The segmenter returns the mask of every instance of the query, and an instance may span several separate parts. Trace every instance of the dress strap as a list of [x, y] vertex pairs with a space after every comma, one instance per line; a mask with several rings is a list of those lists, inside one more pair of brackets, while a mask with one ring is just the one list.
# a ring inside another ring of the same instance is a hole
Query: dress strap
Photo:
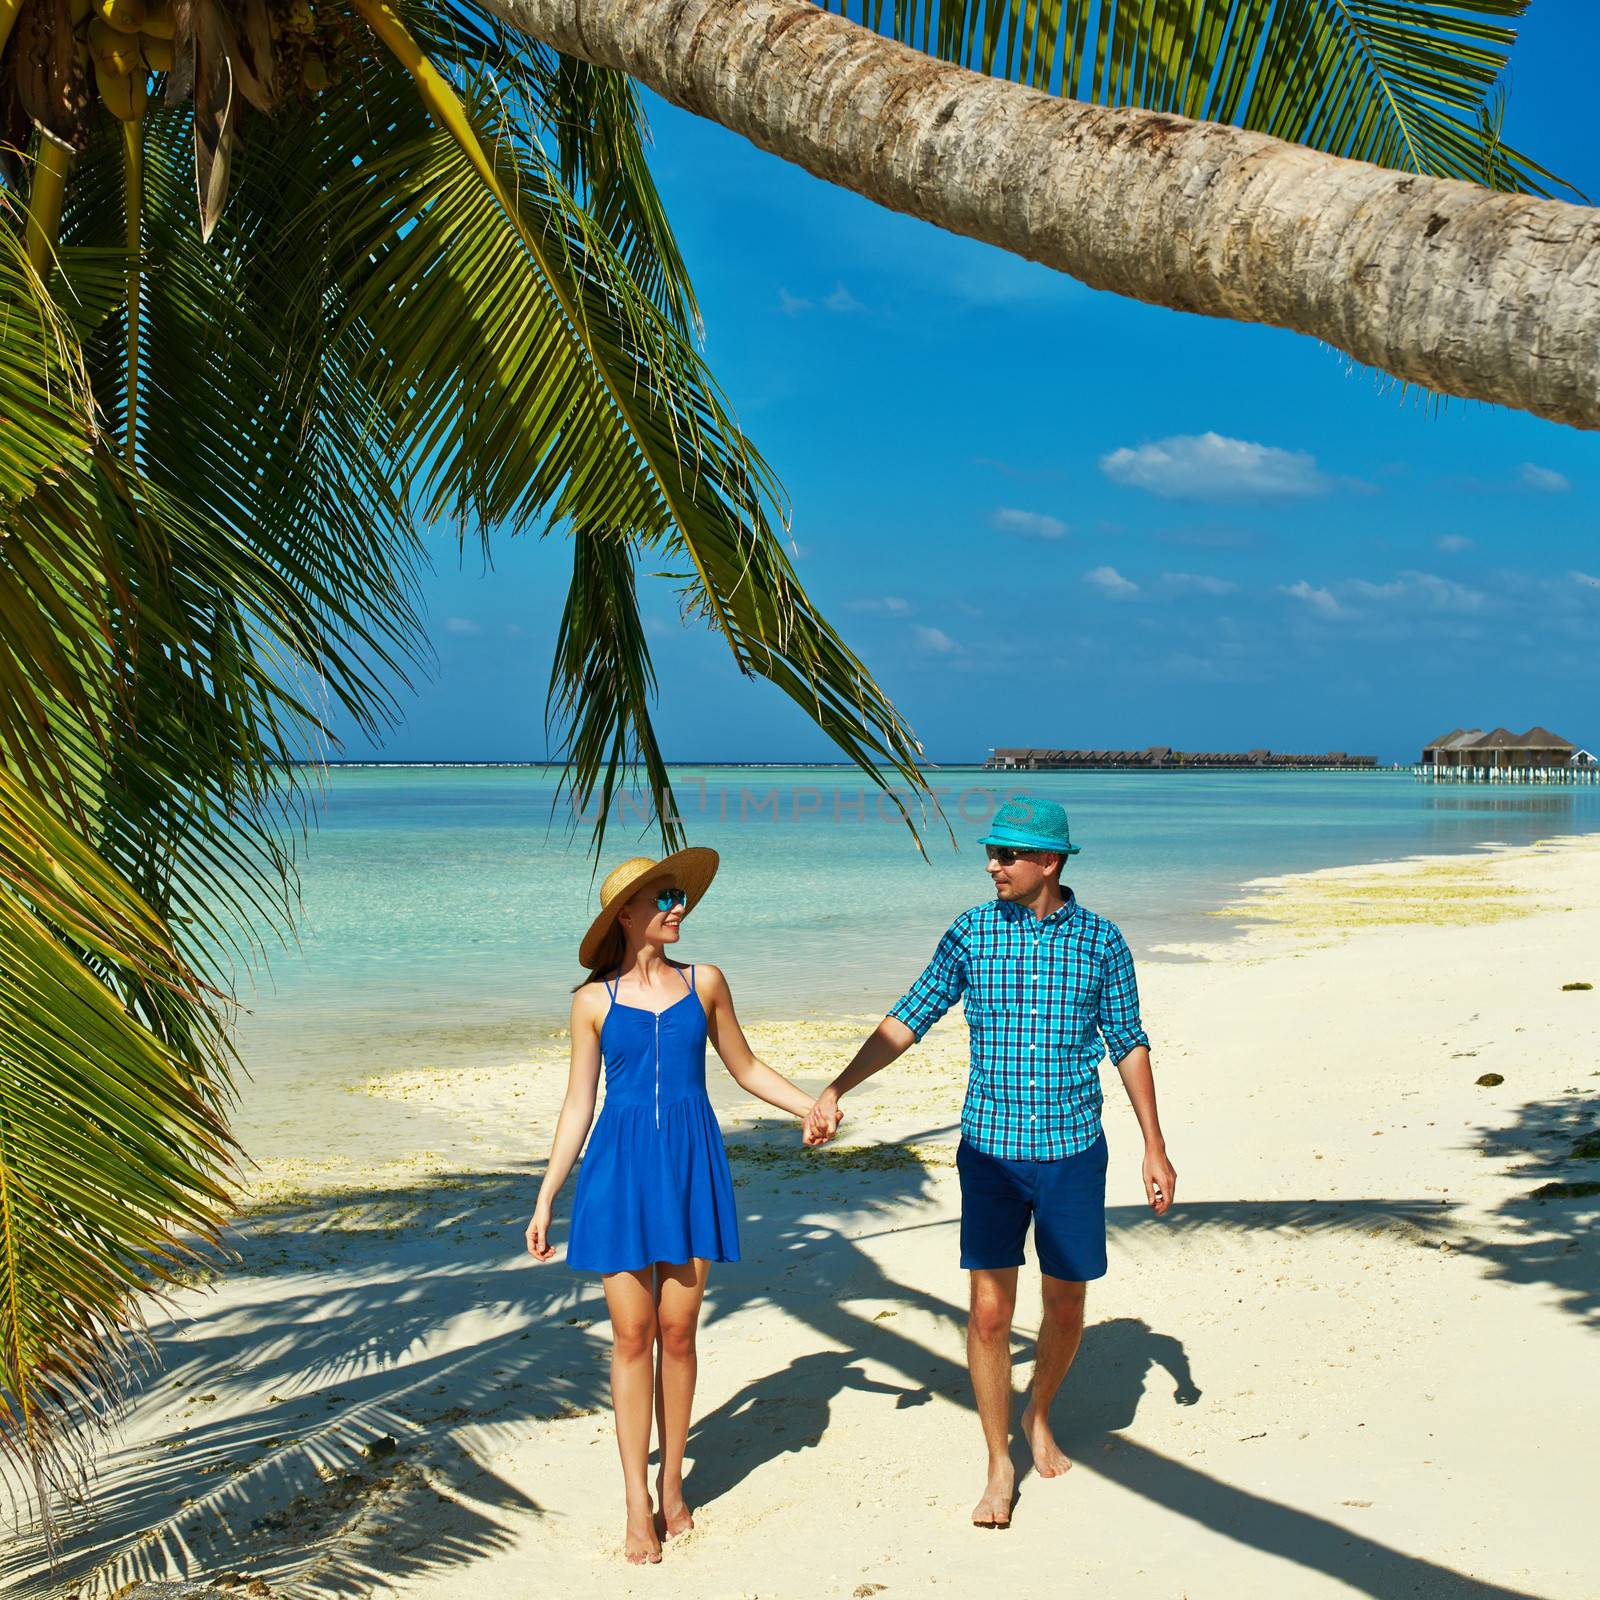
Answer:
[[689, 986], [691, 994], [696, 992], [695, 983], [694, 973], [695, 969], [692, 963], [689, 969]]
[[617, 1004], [617, 987], [620, 983], [620, 973], [616, 980], [603, 980], [605, 986], [611, 1000], [612, 1005]]

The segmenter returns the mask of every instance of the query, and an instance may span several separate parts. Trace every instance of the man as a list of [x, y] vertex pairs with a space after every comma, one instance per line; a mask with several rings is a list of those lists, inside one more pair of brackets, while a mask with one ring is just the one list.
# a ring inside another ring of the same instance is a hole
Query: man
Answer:
[[805, 1122], [806, 1143], [823, 1144], [838, 1130], [841, 1096], [903, 1054], [962, 996], [971, 1039], [970, 1076], [962, 1114], [958, 1167], [962, 1194], [961, 1263], [972, 1275], [966, 1351], [988, 1453], [988, 1476], [971, 1521], [981, 1527], [1008, 1527], [1012, 1506], [1010, 1334], [1026, 1231], [1031, 1220], [1041, 1267], [1043, 1312], [1030, 1395], [1020, 1420], [1040, 1477], [1056, 1477], [1071, 1466], [1050, 1432], [1049, 1409], [1077, 1351], [1083, 1327], [1086, 1283], [1106, 1272], [1104, 1192], [1106, 1165], [1098, 1069], [1108, 1050], [1119, 1071], [1144, 1137], [1143, 1176], [1150, 1207], [1163, 1215], [1172, 1203], [1176, 1180], [1159, 1127], [1147, 1036], [1141, 1027], [1132, 957], [1117, 927], [1083, 907], [1060, 877], [1068, 856], [1076, 853], [1063, 807], [1045, 798], [1018, 797], [1003, 805], [984, 839], [995, 898], [957, 918], [940, 941], [930, 965], [817, 1100]]

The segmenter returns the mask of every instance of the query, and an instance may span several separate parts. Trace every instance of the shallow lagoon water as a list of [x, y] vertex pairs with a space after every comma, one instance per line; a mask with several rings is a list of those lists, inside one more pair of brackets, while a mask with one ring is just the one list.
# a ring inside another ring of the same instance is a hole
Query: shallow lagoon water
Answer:
[[[989, 895], [977, 838], [994, 806], [1010, 792], [1042, 793], [1065, 803], [1079, 844], [1068, 875], [1082, 901], [1117, 921], [1142, 960], [1163, 959], [1157, 947], [1215, 940], [1231, 931], [1215, 914], [1250, 879], [1329, 866], [1526, 842], [1600, 827], [1600, 788], [1425, 786], [1406, 773], [1003, 774], [968, 768], [935, 773], [956, 844], [937, 822], [923, 828], [924, 859], [893, 806], [849, 768], [674, 768], [679, 807], [690, 841], [719, 849], [723, 863], [714, 887], [686, 924], [678, 955], [723, 966], [758, 1051], [761, 1020], [882, 1014], [920, 969], [950, 919]], [[588, 824], [576, 818], [548, 768], [347, 768], [329, 774], [320, 822], [304, 855], [299, 950], [276, 952], [240, 1023], [239, 1040], [252, 1080], [242, 1121], [288, 1139], [295, 1125], [332, 1140], [350, 1102], [324, 1098], [386, 1071], [556, 1056], [573, 986], [581, 977], [574, 950], [596, 907]], [[613, 812], [602, 869], [630, 855], [659, 853], [654, 833], [627, 802]]]

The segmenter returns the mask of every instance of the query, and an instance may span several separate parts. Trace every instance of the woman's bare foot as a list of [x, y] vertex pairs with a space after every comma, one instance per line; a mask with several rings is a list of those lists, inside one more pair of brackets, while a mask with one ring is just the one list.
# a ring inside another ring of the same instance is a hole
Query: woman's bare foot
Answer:
[[1045, 1478], [1064, 1475], [1073, 1465], [1058, 1446], [1045, 1416], [1037, 1414], [1031, 1403], [1023, 1411], [1021, 1421], [1022, 1431], [1029, 1444], [1037, 1474]]
[[975, 1526], [998, 1529], [1009, 1528], [1015, 1477], [1014, 1468], [1008, 1460], [991, 1466], [984, 1492], [972, 1513], [971, 1521]]
[[683, 1497], [681, 1483], [674, 1488], [669, 1488], [659, 1476], [657, 1482], [657, 1497], [660, 1507], [660, 1524], [665, 1537], [669, 1539], [691, 1531], [695, 1526], [693, 1516]]
[[647, 1499], [641, 1509], [628, 1508], [624, 1552], [627, 1561], [632, 1564], [655, 1564], [661, 1561], [661, 1545], [655, 1529], [652, 1509]]

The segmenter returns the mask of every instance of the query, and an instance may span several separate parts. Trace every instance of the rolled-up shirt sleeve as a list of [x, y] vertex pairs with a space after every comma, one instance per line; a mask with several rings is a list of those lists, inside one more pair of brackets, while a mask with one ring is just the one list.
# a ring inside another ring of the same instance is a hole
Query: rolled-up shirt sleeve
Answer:
[[1137, 1046], [1149, 1047], [1149, 1039], [1141, 1024], [1138, 993], [1132, 954], [1119, 930], [1112, 928], [1102, 960], [1102, 977], [1097, 1025], [1112, 1062], [1118, 1063]]
[[911, 1030], [916, 1041], [920, 1042], [926, 1033], [966, 991], [968, 970], [966, 930], [962, 922], [957, 922], [943, 935], [928, 966], [907, 992], [886, 1014], [900, 1021]]

